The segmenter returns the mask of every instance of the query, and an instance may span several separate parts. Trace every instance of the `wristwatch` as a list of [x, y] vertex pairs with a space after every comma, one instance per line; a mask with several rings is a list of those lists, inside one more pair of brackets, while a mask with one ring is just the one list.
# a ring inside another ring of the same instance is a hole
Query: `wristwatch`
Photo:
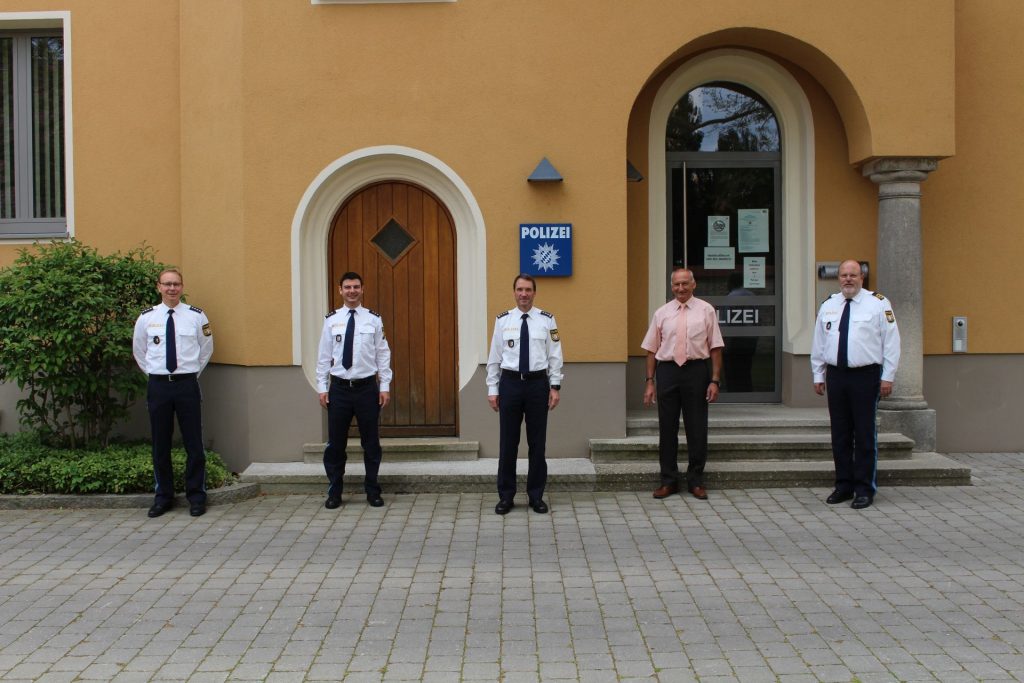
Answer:
[[558, 391], [561, 389], [561, 385], [557, 385], [554, 384], [550, 385], [550, 388], [555, 390]]
[[718, 380], [713, 379], [709, 381], [711, 382], [710, 383], [720, 387], [721, 386], [721, 382]]

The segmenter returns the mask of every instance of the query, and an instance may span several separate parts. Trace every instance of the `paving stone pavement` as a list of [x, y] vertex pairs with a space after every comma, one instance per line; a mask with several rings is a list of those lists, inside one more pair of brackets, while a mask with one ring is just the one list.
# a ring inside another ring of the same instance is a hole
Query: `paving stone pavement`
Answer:
[[872, 508], [861, 512], [823, 504], [827, 489], [712, 490], [707, 503], [680, 496], [657, 502], [647, 493], [553, 493], [546, 517], [519, 506], [506, 517], [494, 516], [492, 494], [386, 495], [386, 508], [371, 508], [356, 494], [338, 511], [325, 510], [318, 496], [272, 496], [214, 507], [198, 520], [179, 509], [153, 521], [141, 510], [0, 510], [0, 679], [34, 681], [487, 681], [939, 681], [1024, 680], [1024, 454], [953, 456], [975, 468], [974, 487], [884, 488]]

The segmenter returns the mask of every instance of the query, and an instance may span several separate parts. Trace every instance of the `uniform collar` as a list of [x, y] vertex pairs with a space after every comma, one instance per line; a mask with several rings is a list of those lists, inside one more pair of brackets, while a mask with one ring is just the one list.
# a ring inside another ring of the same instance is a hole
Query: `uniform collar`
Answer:
[[[535, 318], [539, 310], [536, 306], [532, 306], [530, 310], [525, 312], [525, 314], [531, 318]], [[515, 309], [510, 312], [520, 319], [524, 313], [517, 306]]]
[[357, 317], [363, 312], [367, 310], [365, 307], [360, 304], [360, 305], [354, 308], [350, 308], [344, 305], [339, 309], [339, 312], [343, 313], [344, 317], [348, 318], [349, 314], [348, 311], [355, 311]]

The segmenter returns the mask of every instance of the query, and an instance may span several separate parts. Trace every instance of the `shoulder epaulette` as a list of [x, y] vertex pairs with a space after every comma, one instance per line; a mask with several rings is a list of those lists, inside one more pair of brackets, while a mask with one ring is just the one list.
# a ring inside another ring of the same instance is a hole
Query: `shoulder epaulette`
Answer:
[[190, 310], [197, 313], [202, 314], [203, 310], [197, 307], [193, 306], [190, 305]]
[[508, 315], [509, 315], [509, 311], [504, 311], [496, 316], [496, 319], [500, 319]]
[[553, 314], [547, 311], [541, 310], [540, 312], [543, 316], [554, 319], [553, 318]]
[[831, 299], [833, 295], [829, 295], [820, 303], [823, 304], [827, 302]]
[[873, 296], [880, 300], [884, 300], [886, 298], [881, 293], [875, 292], [874, 291]]
[[156, 307], [149, 307], [142, 311], [140, 314], [141, 315], [147, 314], [154, 311]]
[[366, 309], [369, 313], [379, 318], [382, 315], [371, 309]]
[[326, 314], [325, 319], [331, 317], [337, 313], [337, 310], [333, 310]]

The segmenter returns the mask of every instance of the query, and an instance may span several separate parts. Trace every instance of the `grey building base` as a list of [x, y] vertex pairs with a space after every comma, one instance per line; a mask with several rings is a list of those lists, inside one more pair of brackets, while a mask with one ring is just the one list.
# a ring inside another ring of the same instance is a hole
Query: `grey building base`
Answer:
[[936, 410], [928, 408], [929, 409], [903, 410], [878, 409], [878, 416], [879, 432], [893, 432], [903, 434], [914, 441], [914, 450], [920, 452], [931, 452], [935, 450], [936, 438]]

